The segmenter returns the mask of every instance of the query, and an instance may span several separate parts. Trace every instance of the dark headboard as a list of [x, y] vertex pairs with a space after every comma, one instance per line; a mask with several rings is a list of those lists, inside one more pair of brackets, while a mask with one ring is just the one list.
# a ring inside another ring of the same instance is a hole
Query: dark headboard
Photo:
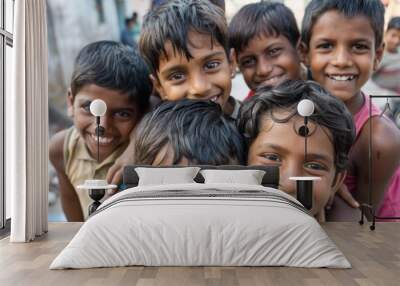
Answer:
[[[279, 166], [247, 166], [231, 165], [213, 166], [197, 165], [202, 169], [210, 169], [233, 170], [247, 170], [252, 169], [263, 170], [266, 172], [264, 176], [262, 181], [262, 185], [267, 187], [278, 188], [279, 182]], [[159, 166], [137, 165], [132, 165], [124, 167], [123, 178], [123, 182], [127, 188], [136, 187], [138, 184], [139, 178], [135, 170], [136, 167], [161, 168], [181, 168], [187, 166]], [[204, 179], [199, 171], [194, 180], [198, 183], [204, 183]]]

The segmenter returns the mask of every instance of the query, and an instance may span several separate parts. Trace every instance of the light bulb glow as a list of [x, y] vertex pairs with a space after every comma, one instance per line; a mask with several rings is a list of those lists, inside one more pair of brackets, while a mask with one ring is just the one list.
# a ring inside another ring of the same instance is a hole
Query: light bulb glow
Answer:
[[298, 114], [304, 117], [309, 116], [310, 116], [314, 113], [314, 109], [315, 107], [313, 101], [312, 101], [308, 99], [304, 99], [300, 101], [297, 106], [297, 110]]
[[92, 101], [90, 105], [90, 111], [92, 115], [97, 116], [104, 116], [105, 112], [106, 114], [107, 107], [106, 103], [104, 101], [100, 99], [95, 99], [97, 100]]

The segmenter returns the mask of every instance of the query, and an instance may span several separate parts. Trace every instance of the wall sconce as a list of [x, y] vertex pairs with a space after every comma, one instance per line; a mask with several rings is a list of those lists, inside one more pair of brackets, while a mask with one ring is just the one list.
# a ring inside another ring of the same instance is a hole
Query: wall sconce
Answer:
[[[78, 185], [77, 188], [80, 189], [86, 189], [89, 191], [89, 195], [94, 201], [89, 207], [88, 211], [90, 216], [95, 211], [101, 203], [100, 200], [104, 197], [106, 189], [113, 189], [118, 187], [115, 185], [108, 184], [106, 180], [92, 179], [85, 180], [84, 185]], [[100, 125], [100, 117], [105, 115], [107, 107], [104, 101], [99, 99], [97, 99], [90, 103], [90, 111], [96, 119], [96, 127], [95, 132], [97, 136], [97, 162], [100, 163], [99, 150], [99, 137], [104, 135], [105, 131], [104, 127]]]
[[[306, 209], [311, 210], [313, 205], [313, 181], [320, 180], [320, 177], [305, 176], [303, 177], [289, 177], [290, 180], [296, 181], [297, 199]], [[299, 128], [298, 133], [299, 135], [304, 137], [305, 142], [304, 151], [304, 161], [307, 162], [307, 138], [310, 133], [308, 126], [308, 117], [312, 115], [314, 112], [315, 107], [313, 102], [308, 99], [303, 99], [298, 103], [297, 107], [297, 111], [300, 116], [304, 117], [304, 124]]]

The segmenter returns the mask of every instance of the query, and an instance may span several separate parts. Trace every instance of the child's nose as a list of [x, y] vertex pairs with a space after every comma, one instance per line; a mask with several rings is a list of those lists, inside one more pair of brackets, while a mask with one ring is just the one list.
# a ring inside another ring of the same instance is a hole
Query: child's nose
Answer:
[[350, 53], [345, 47], [341, 48], [338, 48], [336, 52], [335, 56], [333, 60], [333, 64], [336, 66], [341, 67], [347, 67], [352, 66], [352, 61]]
[[272, 71], [272, 66], [269, 61], [264, 58], [265, 57], [260, 57], [260, 58], [257, 64], [256, 70], [257, 76], [261, 77], [265, 77], [269, 75]]
[[279, 189], [292, 196], [296, 198], [297, 193], [296, 190], [296, 184], [294, 181], [290, 180], [289, 181], [289, 177], [285, 178], [280, 177], [280, 185]]
[[107, 132], [107, 128], [111, 127], [110, 126], [110, 123], [111, 119], [107, 114], [104, 116], [100, 117], [100, 126], [102, 126]]
[[297, 165], [298, 164], [294, 164], [288, 163], [290, 164], [283, 165], [281, 166], [280, 171], [280, 182], [281, 190], [295, 197], [296, 197], [297, 192], [297, 188], [296, 183], [295, 181], [288, 179], [291, 177], [295, 177], [304, 176], [303, 170], [304, 169]]
[[192, 77], [190, 81], [189, 94], [190, 98], [196, 99], [200, 99], [206, 97], [209, 93], [211, 89], [211, 85], [212, 85], [210, 80], [207, 76], [200, 73], [193, 76]]

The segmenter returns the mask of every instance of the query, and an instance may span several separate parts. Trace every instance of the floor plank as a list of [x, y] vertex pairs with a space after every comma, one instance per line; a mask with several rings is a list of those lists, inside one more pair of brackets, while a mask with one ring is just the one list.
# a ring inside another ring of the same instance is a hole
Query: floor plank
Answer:
[[361, 226], [354, 222], [344, 223], [325, 223], [323, 227], [330, 237], [344, 253], [354, 267], [348, 270], [334, 269], [313, 269], [277, 267], [128, 267], [75, 270], [57, 270], [50, 271], [48, 268], [51, 262], [66, 245], [80, 228], [81, 223], [49, 223], [49, 233], [31, 243], [9, 243], [8, 238], [0, 240], [0, 285], [4, 286], [31, 285], [64, 285], [68, 286], [85, 285], [125, 285], [148, 286], [174, 286], [187, 285], [204, 286], [227, 285], [231, 286], [293, 285], [317, 286], [322, 285], [378, 285], [390, 286], [399, 285], [398, 276], [400, 272], [400, 223], [378, 223], [375, 231], [370, 231], [367, 225]]

